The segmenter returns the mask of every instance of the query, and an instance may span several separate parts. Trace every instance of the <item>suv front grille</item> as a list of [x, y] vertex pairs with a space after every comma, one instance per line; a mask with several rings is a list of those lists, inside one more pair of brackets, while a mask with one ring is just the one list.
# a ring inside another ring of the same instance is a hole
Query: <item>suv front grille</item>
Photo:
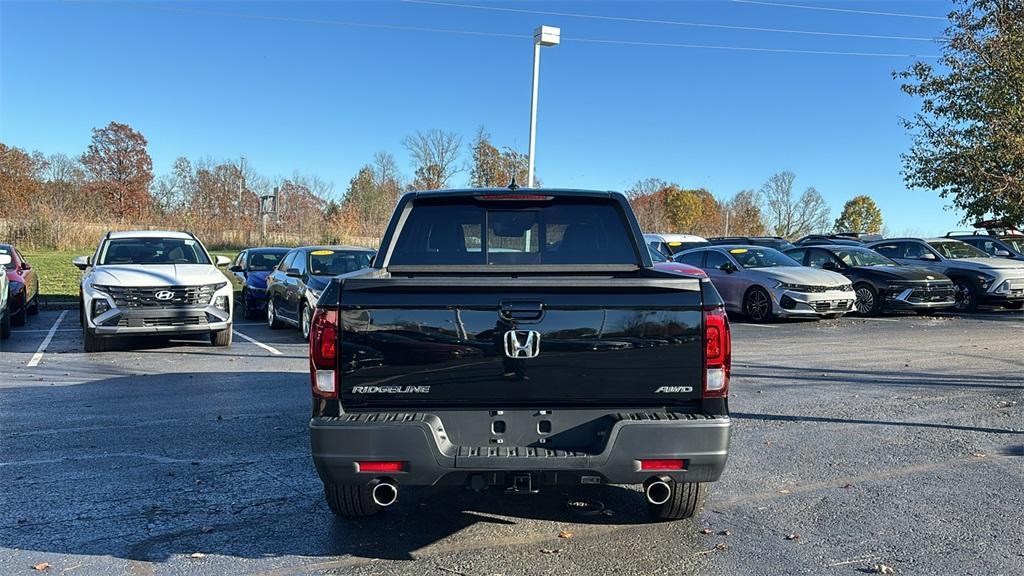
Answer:
[[224, 283], [198, 286], [131, 287], [111, 286], [94, 286], [95, 289], [110, 295], [117, 308], [141, 308], [145, 307], [160, 308], [203, 306], [209, 305], [215, 291], [221, 287]]
[[850, 310], [852, 306], [852, 302], [850, 301], [841, 300], [829, 301], [828, 300], [815, 302], [810, 303], [815, 312], [821, 313], [836, 312], [842, 312]]
[[206, 323], [206, 316], [184, 316], [182, 317], [158, 317], [130, 318], [121, 317], [118, 323], [118, 327], [150, 327], [173, 326], [197, 326]]

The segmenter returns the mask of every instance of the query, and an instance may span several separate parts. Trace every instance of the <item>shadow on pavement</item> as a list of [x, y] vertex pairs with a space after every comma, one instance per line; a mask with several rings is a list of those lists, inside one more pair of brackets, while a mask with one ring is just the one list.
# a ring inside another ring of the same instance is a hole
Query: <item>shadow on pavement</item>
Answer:
[[[639, 491], [611, 486], [555, 490], [530, 496], [508, 495], [492, 490], [477, 494], [463, 489], [402, 489], [399, 502], [376, 517], [357, 520], [335, 519], [324, 502], [321, 484], [309, 457], [307, 426], [310, 400], [305, 372], [185, 373], [119, 377], [60, 387], [13, 387], [5, 389], [0, 422], [5, 438], [0, 447], [0, 480], [5, 502], [0, 511], [0, 545], [8, 549], [162, 562], [173, 556], [199, 552], [252, 559], [283, 556], [407, 559], [469, 527], [474, 529], [441, 547], [484, 548], [500, 543], [551, 540], [565, 524], [624, 525], [647, 523], [646, 505]], [[570, 496], [600, 500], [612, 514], [579, 515], [567, 507]], [[521, 528], [523, 520], [552, 521], [550, 526]]]

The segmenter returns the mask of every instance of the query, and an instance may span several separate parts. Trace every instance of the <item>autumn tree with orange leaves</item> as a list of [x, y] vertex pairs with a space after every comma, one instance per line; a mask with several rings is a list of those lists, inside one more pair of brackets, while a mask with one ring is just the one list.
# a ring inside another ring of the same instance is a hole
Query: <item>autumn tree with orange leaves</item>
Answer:
[[93, 129], [92, 141], [80, 160], [90, 176], [90, 189], [104, 197], [111, 214], [121, 220], [142, 217], [147, 211], [150, 201], [149, 186], [153, 179], [152, 160], [146, 149], [147, 141], [143, 135], [126, 124], [112, 122], [102, 129]]

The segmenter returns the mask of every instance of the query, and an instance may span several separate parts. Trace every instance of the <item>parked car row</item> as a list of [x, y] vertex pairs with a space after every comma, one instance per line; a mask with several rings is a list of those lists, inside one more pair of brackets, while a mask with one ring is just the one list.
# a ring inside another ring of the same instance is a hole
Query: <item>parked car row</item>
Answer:
[[11, 326], [21, 326], [25, 324], [28, 315], [36, 315], [39, 310], [39, 281], [37, 273], [29, 262], [17, 248], [10, 244], [0, 244], [0, 268], [3, 272], [0, 276], [0, 340], [10, 337]]
[[[793, 244], [777, 237], [725, 237], [705, 239], [690, 235], [644, 234], [650, 250], [669, 260], [705, 270], [725, 300], [727, 309], [760, 322], [782, 317], [813, 316], [834, 318], [850, 312], [866, 315], [902, 310], [927, 315], [946, 308], [968, 313], [983, 304], [1019, 310], [1024, 304], [1024, 234], [1011, 229], [994, 232], [953, 232], [942, 238], [882, 238], [878, 235], [855, 233], [804, 236]], [[674, 247], [679, 247], [668, 257], [664, 253]]]

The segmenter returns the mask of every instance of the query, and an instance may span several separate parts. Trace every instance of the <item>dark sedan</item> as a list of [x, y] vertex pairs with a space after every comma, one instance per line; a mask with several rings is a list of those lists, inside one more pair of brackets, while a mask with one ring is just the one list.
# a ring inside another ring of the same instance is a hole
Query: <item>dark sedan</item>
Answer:
[[8, 300], [7, 305], [11, 324], [18, 326], [25, 325], [27, 314], [36, 315], [39, 310], [39, 281], [38, 276], [32, 266], [14, 246], [7, 244], [0, 244], [0, 255], [10, 255], [10, 262], [3, 266], [8, 280]]
[[267, 278], [288, 252], [290, 248], [278, 247], [246, 248], [235, 257], [229, 269], [232, 282], [240, 289], [240, 296], [236, 301], [242, 308], [243, 316], [247, 319], [260, 318], [265, 312], [267, 300]]
[[291, 249], [267, 278], [267, 320], [270, 327], [275, 329], [290, 324], [299, 328], [304, 338], [308, 339], [312, 318], [312, 312], [323, 290], [334, 276], [357, 271], [369, 266], [375, 253], [372, 249], [349, 246], [316, 246]]
[[873, 315], [883, 311], [911, 310], [923, 315], [955, 306], [955, 287], [950, 279], [940, 273], [921, 268], [902, 266], [897, 262], [863, 246], [833, 245], [803, 246], [788, 250], [786, 254], [804, 265], [838, 272], [851, 280], [856, 294], [856, 311], [862, 315]]

